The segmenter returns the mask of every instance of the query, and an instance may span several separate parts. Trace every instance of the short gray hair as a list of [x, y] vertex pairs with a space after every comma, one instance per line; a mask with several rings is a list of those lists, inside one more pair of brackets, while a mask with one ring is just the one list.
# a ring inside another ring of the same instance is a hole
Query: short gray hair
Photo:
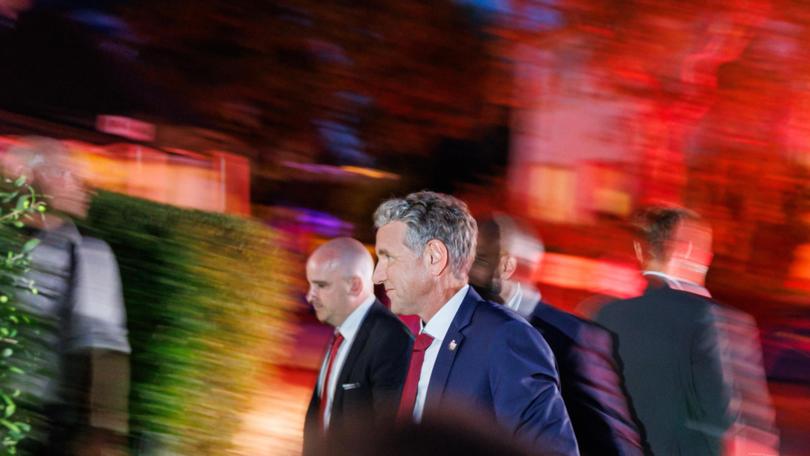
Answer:
[[374, 226], [378, 229], [390, 223], [399, 221], [405, 223], [407, 227], [405, 245], [413, 251], [421, 253], [428, 242], [435, 239], [444, 243], [448, 250], [451, 269], [455, 275], [462, 276], [468, 273], [475, 255], [477, 234], [477, 224], [464, 202], [450, 195], [427, 191], [408, 194], [405, 198], [389, 199], [381, 204], [374, 213]]

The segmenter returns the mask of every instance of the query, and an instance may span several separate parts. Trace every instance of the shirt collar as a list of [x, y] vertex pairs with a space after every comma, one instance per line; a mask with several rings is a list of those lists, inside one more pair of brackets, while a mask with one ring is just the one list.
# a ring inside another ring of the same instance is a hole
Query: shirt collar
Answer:
[[506, 301], [505, 305], [512, 310], [516, 311], [519, 309], [522, 298], [523, 293], [522, 292], [522, 288], [520, 283], [516, 283], [514, 290], [510, 298]]
[[427, 324], [423, 324], [422, 331], [430, 335], [436, 340], [443, 340], [448, 330], [470, 287], [469, 285], [465, 285], [447, 301], [431, 319]]
[[38, 235], [41, 239], [56, 238], [62, 238], [77, 244], [81, 242], [82, 237], [75, 223], [68, 218], [63, 218], [61, 224], [54, 228], [50, 229], [42, 229], [38, 230]]
[[707, 297], [711, 297], [710, 292], [705, 287], [694, 282], [679, 278], [663, 273], [656, 271], [643, 271], [641, 275], [656, 277], [664, 281], [668, 287], [677, 290], [686, 291]]
[[375, 297], [373, 294], [368, 298], [351, 313], [342, 324], [335, 329], [343, 336], [345, 340], [352, 340], [360, 327], [364, 318], [371, 306], [375, 301]]
[[518, 282], [516, 284], [515, 290], [511, 297], [506, 301], [505, 305], [512, 310], [524, 317], [528, 317], [533, 312], [535, 307], [542, 297], [540, 291], [529, 285], [525, 288]]

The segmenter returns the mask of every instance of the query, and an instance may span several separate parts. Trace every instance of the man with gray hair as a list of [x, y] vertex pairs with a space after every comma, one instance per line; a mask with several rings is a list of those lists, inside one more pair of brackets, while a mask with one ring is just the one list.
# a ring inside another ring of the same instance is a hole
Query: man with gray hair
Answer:
[[554, 357], [547, 343], [525, 320], [501, 306], [482, 299], [468, 284], [468, 275], [475, 252], [477, 224], [462, 201], [448, 195], [424, 191], [389, 200], [380, 205], [374, 215], [378, 262], [374, 272], [374, 281], [384, 286], [394, 313], [419, 315], [422, 328], [415, 341], [398, 411], [399, 419], [420, 421], [441, 410], [468, 408], [479, 417], [491, 419], [539, 455], [579, 455], [570, 421], [562, 399]]

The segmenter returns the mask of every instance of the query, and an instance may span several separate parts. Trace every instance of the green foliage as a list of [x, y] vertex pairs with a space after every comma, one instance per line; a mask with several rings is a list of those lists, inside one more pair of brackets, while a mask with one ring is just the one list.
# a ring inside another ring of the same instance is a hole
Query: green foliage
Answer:
[[111, 245], [119, 263], [124, 290], [132, 355], [131, 427], [134, 435], [158, 435], [173, 454], [226, 454], [244, 412], [260, 381], [259, 371], [274, 360], [290, 333], [291, 304], [286, 276], [290, 270], [280, 235], [257, 222], [224, 215], [185, 210], [111, 193], [100, 193], [95, 198], [85, 227], [91, 235], [104, 239]]
[[0, 264], [0, 454], [14, 455], [17, 451], [17, 444], [31, 431], [31, 426], [19, 415], [16, 400], [20, 395], [20, 391], [13, 386], [19, 383], [25, 373], [21, 367], [24, 363], [25, 353], [23, 340], [19, 336], [20, 326], [30, 322], [29, 316], [17, 307], [17, 292], [37, 292], [34, 284], [23, 278], [29, 267], [29, 254], [37, 244], [37, 239], [29, 239], [18, 229], [23, 227], [25, 221], [45, 211], [45, 204], [38, 199], [38, 194], [31, 186], [26, 184], [25, 175], [13, 180], [4, 177], [0, 183]]

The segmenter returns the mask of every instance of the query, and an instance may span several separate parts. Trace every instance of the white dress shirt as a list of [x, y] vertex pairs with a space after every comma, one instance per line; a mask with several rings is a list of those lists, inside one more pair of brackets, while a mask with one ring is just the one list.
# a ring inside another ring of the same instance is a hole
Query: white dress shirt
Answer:
[[465, 285], [443, 306], [439, 310], [431, 319], [428, 323], [423, 326], [421, 332], [429, 334], [433, 339], [432, 344], [426, 349], [417, 388], [417, 392], [413, 415], [415, 421], [420, 422], [422, 417], [429, 384], [433, 369], [444, 339], [448, 330], [469, 290], [469, 285]]
[[516, 312], [518, 311], [522, 297], [521, 287], [519, 283], [517, 283], [511, 296], [506, 300], [505, 305], [512, 310]]
[[541, 299], [541, 293], [537, 290], [531, 287], [528, 287], [524, 290], [520, 283], [516, 283], [514, 291], [510, 297], [505, 303], [506, 306], [520, 315], [528, 319]]
[[[333, 363], [327, 391], [324, 418], [324, 429], [328, 428], [331, 416], [331, 408], [335, 390], [343, 365], [350, 350], [355, 337], [359, 330], [365, 317], [376, 298], [373, 294], [352, 312], [341, 325], [336, 328], [336, 332], [340, 333], [344, 339], [337, 352]], [[323, 384], [329, 359], [328, 352], [322, 364], [318, 380], [318, 394], [323, 390]]]

